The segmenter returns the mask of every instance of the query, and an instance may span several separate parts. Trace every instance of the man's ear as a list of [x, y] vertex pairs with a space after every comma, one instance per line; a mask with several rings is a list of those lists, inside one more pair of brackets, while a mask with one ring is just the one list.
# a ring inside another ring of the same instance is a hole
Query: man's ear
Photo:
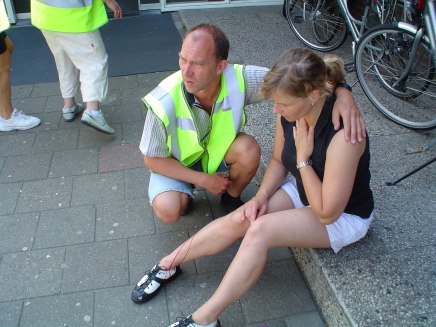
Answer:
[[228, 61], [226, 60], [222, 60], [218, 63], [217, 70], [217, 74], [221, 74], [226, 68], [228, 64]]

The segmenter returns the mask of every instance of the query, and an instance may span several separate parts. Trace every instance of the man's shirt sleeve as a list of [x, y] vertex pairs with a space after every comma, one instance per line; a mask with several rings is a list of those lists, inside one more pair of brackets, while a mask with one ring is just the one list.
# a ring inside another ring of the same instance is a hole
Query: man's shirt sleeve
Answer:
[[168, 152], [169, 150], [166, 142], [167, 138], [165, 127], [162, 124], [150, 110], [148, 110], [144, 126], [144, 128], [140, 144], [140, 150], [144, 156], [166, 158], [168, 157]]
[[255, 66], [245, 66], [246, 88], [246, 94], [245, 105], [256, 103], [262, 100], [259, 95], [259, 87], [262, 81], [264, 76], [269, 70], [269, 69], [263, 67]]

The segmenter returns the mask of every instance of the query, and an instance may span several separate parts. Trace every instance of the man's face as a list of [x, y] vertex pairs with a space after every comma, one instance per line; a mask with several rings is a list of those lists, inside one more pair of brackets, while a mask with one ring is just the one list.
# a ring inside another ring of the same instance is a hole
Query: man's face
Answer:
[[179, 64], [182, 74], [185, 86], [188, 92], [194, 94], [194, 95], [200, 91], [207, 91], [209, 86], [217, 79], [226, 66], [222, 64], [226, 60], [223, 60], [217, 63], [215, 55], [213, 39], [211, 35], [210, 35], [200, 30], [191, 33], [186, 37], [182, 45], [182, 48], [179, 54]]

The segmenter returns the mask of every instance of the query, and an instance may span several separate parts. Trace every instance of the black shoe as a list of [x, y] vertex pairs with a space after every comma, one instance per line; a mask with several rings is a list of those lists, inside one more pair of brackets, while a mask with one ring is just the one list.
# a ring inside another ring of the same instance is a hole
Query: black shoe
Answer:
[[194, 203], [193, 198], [192, 199], [190, 196], [189, 201], [186, 207], [181, 213], [180, 215], [183, 216], [185, 216], [189, 214], [193, 208]]
[[233, 197], [229, 194], [226, 192], [221, 195], [221, 202], [227, 213], [233, 212], [234, 211], [244, 204], [246, 203], [239, 198], [241, 197]]
[[141, 279], [135, 287], [132, 293], [131, 297], [134, 302], [139, 303], [144, 303], [152, 299], [160, 290], [164, 285], [172, 281], [178, 277], [182, 272], [181, 267], [177, 266], [173, 275], [165, 279], [164, 277], [168, 276], [169, 272], [162, 269], [156, 264], [150, 272], [146, 272], [145, 276]]
[[[170, 325], [169, 327], [194, 327], [194, 322], [191, 317], [192, 315], [185, 318], [183, 318], [179, 321]], [[216, 327], [221, 327], [220, 321], [218, 320], [217, 320], [215, 325], [213, 326]], [[180, 319], [179, 317], [178, 319]]]

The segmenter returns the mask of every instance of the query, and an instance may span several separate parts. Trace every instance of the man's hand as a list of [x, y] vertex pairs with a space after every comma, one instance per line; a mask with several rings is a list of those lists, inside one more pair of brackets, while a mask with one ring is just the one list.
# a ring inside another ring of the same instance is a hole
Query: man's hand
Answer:
[[233, 183], [233, 182], [228, 179], [230, 175], [228, 174], [218, 173], [214, 173], [216, 174], [205, 174], [206, 177], [201, 186], [211, 193], [216, 195], [221, 194], [227, 191]]
[[115, 19], [122, 18], [122, 10], [121, 8], [115, 0], [103, 0], [105, 3], [111, 10], [114, 14], [114, 17]]
[[350, 91], [343, 87], [338, 87], [336, 90], [336, 95], [337, 99], [334, 105], [332, 116], [332, 121], [336, 130], [338, 130], [340, 126], [340, 121], [339, 117], [343, 117], [342, 118], [344, 124], [345, 140], [348, 141], [351, 139], [351, 143], [361, 142], [366, 136], [365, 125], [363, 118], [360, 112], [357, 107], [354, 97]]

